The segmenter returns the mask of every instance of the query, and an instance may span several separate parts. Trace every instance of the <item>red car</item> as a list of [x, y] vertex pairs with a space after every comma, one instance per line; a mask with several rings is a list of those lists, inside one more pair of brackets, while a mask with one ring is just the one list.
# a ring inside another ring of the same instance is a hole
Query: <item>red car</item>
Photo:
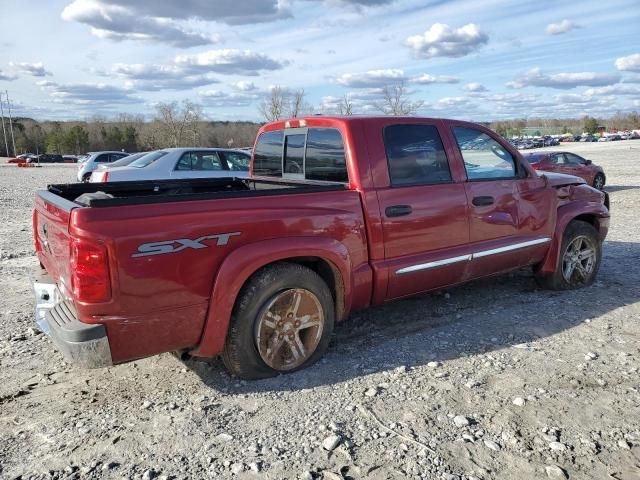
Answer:
[[546, 152], [530, 153], [523, 156], [535, 170], [568, 174], [580, 177], [588, 184], [599, 190], [603, 190], [606, 180], [602, 167], [593, 164], [592, 161], [570, 152]]
[[242, 378], [260, 378], [298, 370], [318, 361], [329, 344], [334, 325], [359, 309], [524, 267], [532, 267], [540, 284], [553, 289], [573, 289], [593, 284], [602, 258], [601, 246], [609, 227], [608, 196], [577, 177], [550, 173], [540, 177], [507, 141], [482, 125], [459, 121], [408, 117], [311, 117], [276, 121], [260, 128], [251, 160], [252, 177], [51, 185], [37, 194], [33, 222], [35, 246], [44, 274], [35, 284], [37, 324], [71, 360], [86, 367], [106, 366], [174, 350], [205, 358], [220, 355], [229, 371]]

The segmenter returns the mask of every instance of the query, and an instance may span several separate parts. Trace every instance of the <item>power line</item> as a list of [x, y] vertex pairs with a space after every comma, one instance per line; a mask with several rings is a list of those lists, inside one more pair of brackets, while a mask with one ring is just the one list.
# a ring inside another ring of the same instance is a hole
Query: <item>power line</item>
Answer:
[[12, 142], [13, 150], [13, 154], [14, 158], [16, 156], [16, 152], [15, 141], [12, 123], [11, 105], [8, 94], [8, 90], [5, 90], [8, 109], [10, 128]]
[[4, 138], [6, 155], [9, 156], [9, 152], [7, 139], [5, 126], [4, 119], [4, 115], [2, 99], [2, 95], [0, 92], [0, 118], [1, 118], [3, 134]]

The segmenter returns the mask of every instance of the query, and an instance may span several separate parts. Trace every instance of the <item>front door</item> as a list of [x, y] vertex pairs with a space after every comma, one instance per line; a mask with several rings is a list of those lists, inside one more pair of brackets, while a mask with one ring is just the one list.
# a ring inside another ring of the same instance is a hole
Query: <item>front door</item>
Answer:
[[215, 151], [189, 151], [182, 154], [171, 173], [171, 178], [177, 179], [204, 178], [220, 177], [229, 176], [229, 174], [224, 168], [218, 153]]
[[461, 281], [470, 259], [468, 255], [469, 228], [464, 183], [455, 179], [436, 124], [391, 124], [384, 129], [384, 141], [388, 163], [389, 187], [377, 190], [378, 201], [381, 209], [385, 254], [385, 264], [388, 274], [387, 299], [392, 299], [456, 283]]
[[525, 168], [509, 150], [488, 131], [465, 126], [453, 126], [452, 132], [467, 175], [465, 190], [469, 207], [470, 244], [472, 252], [472, 260], [468, 275], [470, 279], [533, 263], [542, 259], [550, 241], [555, 209], [554, 194], [543, 179]]

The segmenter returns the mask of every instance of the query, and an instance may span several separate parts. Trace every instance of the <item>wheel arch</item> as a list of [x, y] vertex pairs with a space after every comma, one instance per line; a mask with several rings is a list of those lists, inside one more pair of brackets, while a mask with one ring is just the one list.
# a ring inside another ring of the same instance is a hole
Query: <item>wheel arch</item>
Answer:
[[609, 213], [607, 208], [603, 205], [598, 205], [595, 209], [593, 203], [581, 202], [575, 202], [559, 208], [553, 237], [547, 254], [538, 269], [538, 272], [543, 274], [555, 271], [560, 257], [562, 241], [567, 225], [573, 221], [582, 221], [589, 224], [595, 228], [598, 232], [600, 240], [604, 240], [607, 234], [609, 226]]
[[224, 260], [215, 277], [203, 332], [198, 346], [190, 353], [195, 356], [210, 357], [220, 354], [223, 349], [232, 313], [239, 294], [250, 278], [262, 269], [274, 264], [284, 262], [301, 264], [315, 271], [327, 284], [334, 298], [336, 321], [345, 318], [351, 309], [353, 290], [352, 265], [347, 248], [341, 243], [334, 239], [319, 237], [297, 237], [286, 239], [273, 239], [246, 245], [235, 250]]

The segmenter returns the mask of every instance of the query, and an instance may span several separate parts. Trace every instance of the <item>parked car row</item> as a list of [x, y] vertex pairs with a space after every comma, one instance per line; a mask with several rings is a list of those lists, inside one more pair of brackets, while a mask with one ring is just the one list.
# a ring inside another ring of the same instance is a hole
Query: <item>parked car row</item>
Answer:
[[7, 163], [54, 163], [78, 163], [78, 156], [72, 155], [46, 154], [40, 154], [24, 153], [8, 160]]

